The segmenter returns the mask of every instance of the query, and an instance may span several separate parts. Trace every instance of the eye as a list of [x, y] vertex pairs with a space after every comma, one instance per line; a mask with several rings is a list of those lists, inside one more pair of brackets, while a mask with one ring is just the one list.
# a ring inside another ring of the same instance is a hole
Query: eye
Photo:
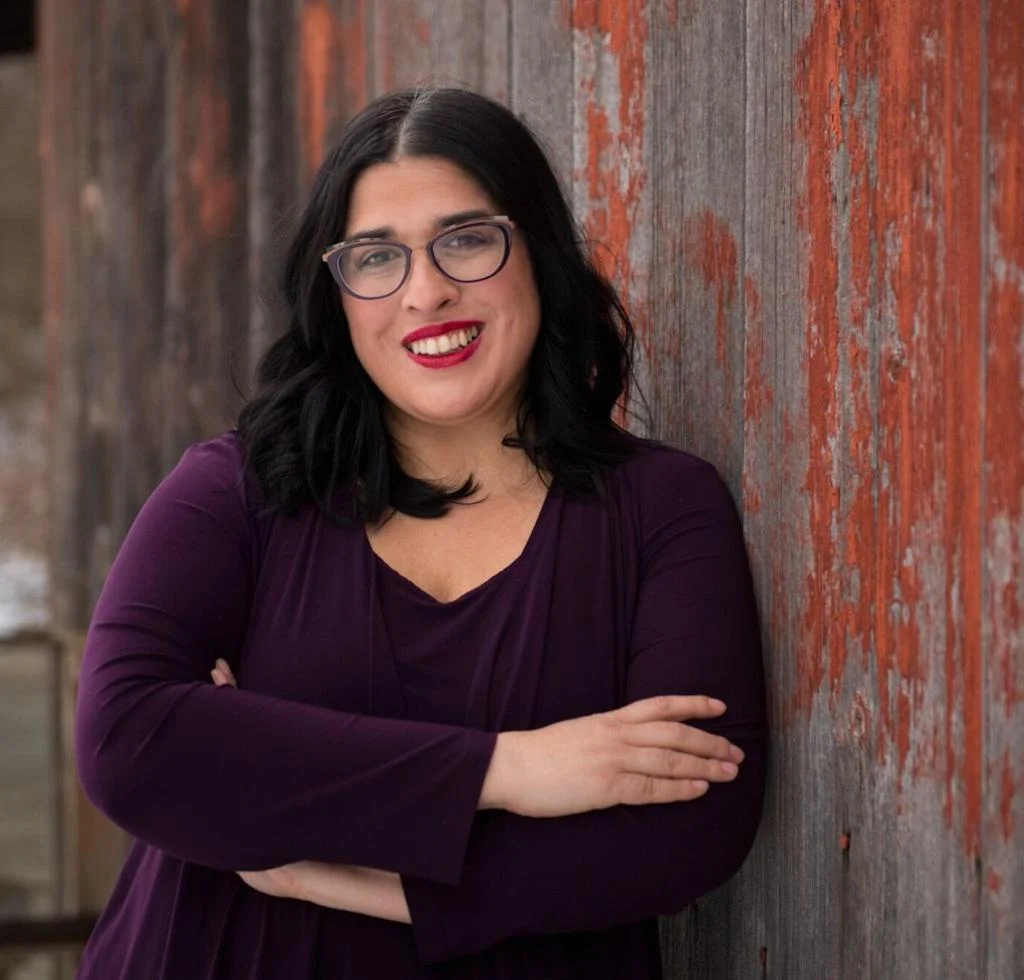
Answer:
[[368, 246], [364, 248], [354, 249], [349, 257], [352, 269], [357, 272], [370, 272], [382, 270], [401, 260], [402, 254], [399, 250], [392, 247]]
[[439, 247], [445, 251], [458, 252], [465, 252], [490, 247], [498, 242], [501, 236], [501, 232], [491, 226], [476, 226], [468, 228], [457, 229], [440, 240]]
[[468, 231], [457, 234], [448, 239], [444, 243], [446, 247], [457, 248], [472, 247], [481, 245], [486, 243], [486, 237], [477, 232]]

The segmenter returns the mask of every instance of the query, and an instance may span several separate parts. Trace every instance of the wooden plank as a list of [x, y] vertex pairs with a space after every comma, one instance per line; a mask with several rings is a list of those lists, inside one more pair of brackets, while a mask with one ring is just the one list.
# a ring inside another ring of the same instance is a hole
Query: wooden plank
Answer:
[[420, 0], [404, 0], [396, 4], [373, 4], [365, 0], [303, 0], [300, 13], [299, 100], [303, 154], [303, 174], [307, 184], [347, 121], [372, 98], [397, 88], [431, 84], [462, 84], [505, 99], [509, 90], [508, 45], [509, 0], [446, 0], [441, 4]]
[[431, 78], [438, 84], [465, 86], [507, 102], [509, 95], [509, 58], [510, 0], [435, 0], [427, 5], [430, 22], [430, 54]]
[[233, 374], [244, 379], [248, 372], [248, 313], [250, 306], [247, 191], [249, 138], [248, 83], [249, 45], [231, 40], [248, 37], [247, 5], [218, 0], [210, 3], [181, 4], [170, 13], [167, 86], [167, 217], [168, 243], [158, 386], [162, 405], [162, 460], [165, 470], [175, 463], [186, 444], [215, 434], [230, 426], [240, 404], [229, 381]]
[[[648, 126], [650, 151], [648, 167], [652, 216], [647, 374], [656, 435], [714, 463], [738, 500], [743, 463], [745, 260], [744, 246], [746, 89], [743, 57], [708, 58], [708, 51], [744, 51], [746, 25], [743, 4], [651, 4]], [[750, 976], [758, 967], [759, 940], [751, 929], [756, 891], [749, 887], [749, 871], [661, 927], [666, 976]]]
[[80, 5], [72, 11], [57, 11], [51, 2], [43, 2], [40, 10], [41, 112], [41, 136], [44, 291], [44, 321], [48, 350], [48, 384], [53, 412], [52, 484], [67, 489], [52, 502], [51, 570], [54, 616], [65, 621], [83, 617], [85, 605], [81, 570], [85, 562], [84, 533], [79, 520], [79, 452], [82, 445], [85, 414], [82, 408], [82, 387], [77, 367], [82, 340], [79, 328], [83, 300], [79, 240], [85, 228], [79, 218], [78, 193], [85, 153], [81, 131], [84, 117], [80, 110], [84, 83], [86, 12]]
[[301, 20], [297, 5], [268, 0], [251, 0], [249, 7], [249, 101], [247, 197], [248, 217], [248, 266], [251, 286], [249, 313], [247, 361], [250, 375], [263, 351], [284, 327], [277, 290], [286, 230], [299, 202], [301, 163], [299, 113], [297, 109], [299, 67], [305, 65], [299, 32]]
[[[819, 2], [808, 23], [793, 23], [802, 6], [751, 6], [747, 232], [750, 287], [747, 348], [748, 400], [744, 489], [750, 545], [771, 641], [769, 657], [777, 738], [776, 769], [788, 788], [768, 801], [776, 860], [766, 939], [768, 975], [888, 975], [911, 968], [926, 976], [972, 971], [978, 956], [976, 875], [979, 723], [976, 493], [979, 464], [977, 221], [979, 90], [976, 9], [967, 5], [946, 21], [928, 4], [858, 11]], [[767, 259], [757, 257], [762, 245], [795, 219], [797, 227]], [[795, 132], [797, 143], [774, 146], [768, 134]], [[795, 189], [777, 175], [797, 172]], [[795, 84], [798, 102], [789, 106], [788, 85]]]
[[375, 6], [370, 0], [302, 0], [299, 10], [299, 30], [295, 53], [298, 104], [297, 111], [301, 145], [301, 186], [307, 187], [347, 121], [373, 97], [375, 91], [373, 53], [373, 22]]
[[[109, 3], [93, 28], [101, 45], [100, 65], [103, 100], [95, 109], [98, 133], [97, 168], [85, 188], [87, 205], [103, 239], [95, 243], [94, 259], [102, 268], [103, 282], [93, 282], [88, 291], [101, 297], [107, 312], [103, 318], [82, 323], [98, 362], [88, 370], [95, 372], [86, 409], [92, 446], [84, 478], [94, 484], [89, 490], [109, 509], [101, 522], [91, 523], [89, 601], [96, 597], [118, 546], [136, 512], [164, 472], [163, 427], [166, 406], [161, 388], [161, 336], [165, 320], [165, 283], [169, 244], [165, 178], [168, 162], [164, 142], [170, 21], [156, 4]], [[84, 629], [87, 619], [60, 624], [62, 628]], [[83, 524], [90, 527], [90, 516], [82, 514]]]
[[[647, 170], [650, 160], [648, 66], [651, 13], [647, 0], [574, 0], [571, 6], [573, 77], [573, 206], [599, 267], [618, 289], [628, 309], [640, 339], [637, 368], [643, 388], [651, 389], [646, 383], [651, 325], [650, 301], [651, 199]], [[646, 418], [631, 418], [635, 431], [646, 432]], [[656, 404], [656, 393], [647, 392]]]
[[371, 29], [374, 94], [378, 95], [399, 88], [429, 84], [435, 67], [431, 60], [432, 5], [426, 0], [402, 0], [398, 3], [372, 5]]
[[573, 53], [571, 12], [567, 1], [528, 6], [513, 2], [511, 12], [510, 107], [534, 132], [545, 149], [570, 200], [573, 194]]
[[650, 38], [650, 179], [653, 223], [649, 365], [656, 428], [660, 436], [714, 462], [735, 492], [742, 466], [744, 266], [743, 235], [745, 140], [744, 64], [742, 58], [708, 58], [708, 51], [744, 50], [745, 18], [742, 4], [679, 5], [665, 2], [653, 5]]
[[375, 6], [372, 20], [374, 93], [378, 95], [394, 89], [423, 85], [444, 85], [465, 86], [507, 101], [509, 89], [509, 24], [510, 0], [403, 0], [396, 4]]
[[1024, 14], [1013, 0], [990, 0], [985, 6], [985, 109], [982, 238], [984, 244], [983, 291], [984, 329], [983, 577], [982, 612], [985, 677], [984, 701], [988, 707], [985, 729], [982, 896], [983, 976], [1006, 980], [1024, 975], [1024, 943], [1020, 907], [1024, 891], [1024, 494], [1024, 115], [1020, 112], [1024, 91]]

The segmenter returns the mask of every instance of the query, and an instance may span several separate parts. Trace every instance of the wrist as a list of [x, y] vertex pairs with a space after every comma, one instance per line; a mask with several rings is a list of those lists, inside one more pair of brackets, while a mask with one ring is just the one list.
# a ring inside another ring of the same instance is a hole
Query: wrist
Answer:
[[309, 873], [312, 867], [312, 863], [308, 861], [298, 861], [285, 866], [287, 877], [284, 885], [288, 897], [296, 900], [310, 902], [316, 900], [312, 897], [308, 884]]
[[516, 760], [519, 754], [522, 732], [503, 732], [498, 734], [491, 760], [482, 785], [478, 809], [501, 809], [513, 811], [517, 797]]

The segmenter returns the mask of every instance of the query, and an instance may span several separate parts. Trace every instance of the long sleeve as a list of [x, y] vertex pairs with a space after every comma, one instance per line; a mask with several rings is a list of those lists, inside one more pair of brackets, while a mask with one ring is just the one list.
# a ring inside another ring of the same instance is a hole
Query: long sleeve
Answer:
[[595, 930], [677, 911], [725, 882], [738, 869], [752, 844], [761, 813], [767, 745], [759, 628], [740, 525], [730, 495], [712, 468], [679, 453], [645, 496], [642, 519], [645, 528], [639, 596], [631, 640], [627, 702], [662, 693], [699, 693], [722, 698], [729, 708], [724, 716], [705, 727], [729, 738], [746, 752], [738, 777], [731, 783], [713, 784], [705, 796], [693, 802], [607, 809], [559, 819], [529, 819], [496, 810], [477, 814], [461, 882], [453, 887], [406, 876], [403, 881], [422, 962], [429, 964], [480, 951], [512, 936]]
[[143, 506], [112, 566], [95, 609], [84, 652], [76, 724], [76, 750], [82, 786], [99, 809], [133, 835], [187, 861], [228, 870], [257, 870], [301, 859], [377, 867], [447, 883], [458, 882], [480, 792], [496, 735], [456, 727], [351, 714], [240, 690], [216, 689], [208, 677], [217, 656], [233, 663], [245, 639], [256, 574], [253, 518], [244, 498], [238, 442], [227, 436], [193, 447]]

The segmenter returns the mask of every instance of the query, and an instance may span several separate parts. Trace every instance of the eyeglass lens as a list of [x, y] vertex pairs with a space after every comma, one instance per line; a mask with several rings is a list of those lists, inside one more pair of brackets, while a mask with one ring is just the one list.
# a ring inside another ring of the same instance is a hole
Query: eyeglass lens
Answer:
[[[456, 229], [435, 238], [429, 247], [436, 264], [445, 275], [454, 280], [464, 282], [478, 281], [495, 274], [505, 261], [508, 244], [503, 228], [496, 224], [481, 223]], [[367, 298], [383, 297], [396, 290], [407, 275], [410, 258], [407, 251], [395, 244], [383, 241], [347, 246], [339, 255], [338, 270], [345, 283], [355, 294]]]

